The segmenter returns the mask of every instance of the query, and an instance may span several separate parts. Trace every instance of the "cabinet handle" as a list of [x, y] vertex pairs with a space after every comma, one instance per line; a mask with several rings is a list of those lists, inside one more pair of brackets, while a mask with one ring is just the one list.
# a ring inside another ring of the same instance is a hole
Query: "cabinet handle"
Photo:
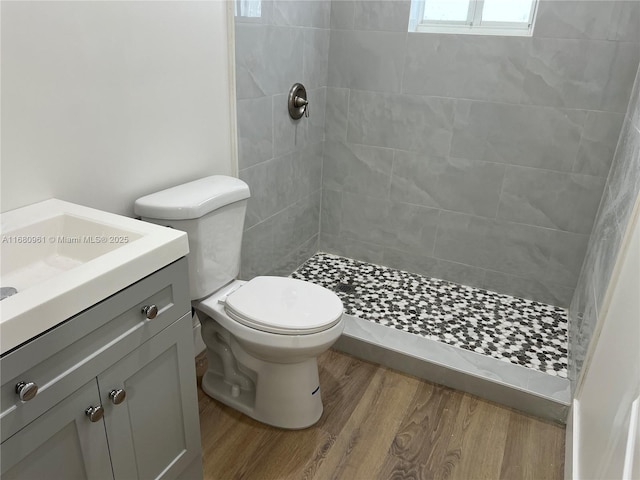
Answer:
[[154, 304], [150, 305], [146, 305], [142, 307], [142, 312], [146, 317], [148, 319], [153, 319], [157, 316], [158, 312], [158, 307]]
[[121, 389], [114, 389], [109, 392], [109, 397], [114, 405], [117, 405], [121, 403], [125, 400], [126, 396], [126, 394], [125, 390]]
[[31, 400], [36, 396], [38, 389], [37, 385], [33, 382], [26, 382], [22, 381], [17, 383], [15, 387], [16, 394], [18, 394], [21, 401], [25, 402]]
[[96, 422], [100, 421], [103, 417], [104, 411], [104, 409], [101, 404], [95, 407], [93, 406], [88, 407], [85, 411], [85, 415], [88, 417], [91, 422]]

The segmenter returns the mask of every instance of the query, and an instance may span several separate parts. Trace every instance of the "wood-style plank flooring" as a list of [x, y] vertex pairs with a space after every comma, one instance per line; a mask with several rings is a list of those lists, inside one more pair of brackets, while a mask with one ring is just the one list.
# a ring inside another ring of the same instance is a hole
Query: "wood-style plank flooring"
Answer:
[[[487, 479], [524, 480], [561, 479], [563, 475], [564, 453], [564, 427], [523, 414], [462, 392], [424, 381], [330, 349], [318, 359], [324, 411], [318, 424], [305, 430], [289, 431], [266, 426], [210, 398], [199, 389], [199, 404], [205, 480], [245, 479], [254, 480], [288, 479], [341, 480], [413, 479]], [[198, 383], [206, 369], [206, 358], [203, 354], [196, 359]]]

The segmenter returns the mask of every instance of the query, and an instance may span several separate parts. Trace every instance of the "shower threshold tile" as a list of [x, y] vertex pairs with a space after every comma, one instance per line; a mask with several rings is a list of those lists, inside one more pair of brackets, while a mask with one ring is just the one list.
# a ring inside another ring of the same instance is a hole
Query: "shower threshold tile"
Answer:
[[474, 394], [489, 400], [541, 417], [565, 423], [571, 399], [570, 384], [567, 379], [524, 367], [449, 345], [424, 337], [346, 315], [345, 330], [334, 348], [364, 359], [437, 383]]
[[559, 307], [385, 267], [325, 253], [319, 252], [297, 269], [291, 276], [318, 284], [335, 291], [341, 299], [348, 315], [510, 363], [562, 378], [567, 378], [567, 311]]

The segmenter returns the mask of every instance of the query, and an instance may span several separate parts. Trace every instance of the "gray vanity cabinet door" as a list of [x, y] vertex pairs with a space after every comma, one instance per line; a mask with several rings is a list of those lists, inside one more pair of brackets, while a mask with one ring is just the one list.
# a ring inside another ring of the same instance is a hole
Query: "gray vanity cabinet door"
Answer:
[[113, 479], [103, 420], [91, 422], [84, 412], [89, 407], [100, 406], [100, 399], [95, 377], [3, 443], [1, 447], [1, 457], [2, 479]]
[[[190, 315], [187, 314], [118, 362], [97, 377], [105, 412], [105, 421], [115, 480], [150, 479], [173, 479], [200, 454], [200, 439], [193, 346]], [[126, 393], [124, 400], [117, 404], [112, 401], [109, 393], [120, 389]]]

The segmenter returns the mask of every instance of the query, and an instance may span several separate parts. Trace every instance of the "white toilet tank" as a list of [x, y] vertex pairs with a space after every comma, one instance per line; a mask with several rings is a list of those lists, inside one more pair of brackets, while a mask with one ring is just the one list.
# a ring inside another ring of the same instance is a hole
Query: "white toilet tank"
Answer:
[[217, 175], [204, 178], [151, 194], [136, 200], [134, 207], [134, 212], [146, 221], [171, 227], [187, 232], [190, 251], [188, 257], [191, 300], [201, 299], [211, 294], [236, 278], [239, 272], [241, 247], [246, 206], [250, 193], [248, 185], [239, 179], [227, 176]]

